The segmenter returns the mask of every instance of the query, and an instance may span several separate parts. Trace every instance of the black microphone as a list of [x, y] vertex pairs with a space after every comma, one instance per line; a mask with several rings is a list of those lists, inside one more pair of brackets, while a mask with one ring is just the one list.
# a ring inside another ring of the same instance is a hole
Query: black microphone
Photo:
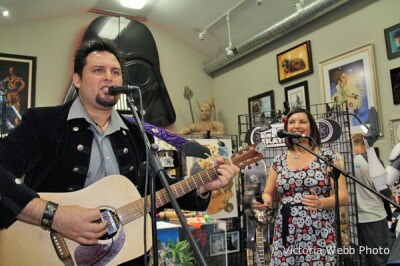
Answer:
[[301, 138], [311, 138], [311, 136], [303, 134], [290, 133], [285, 131], [281, 129], [277, 131], [277, 135], [279, 138], [283, 138], [288, 137], [296, 139]]
[[122, 86], [110, 86], [108, 89], [108, 93], [111, 95], [118, 95], [122, 93], [124, 94], [128, 94], [132, 93], [136, 90], [140, 90], [141, 89], [137, 86], [128, 85], [124, 85]]

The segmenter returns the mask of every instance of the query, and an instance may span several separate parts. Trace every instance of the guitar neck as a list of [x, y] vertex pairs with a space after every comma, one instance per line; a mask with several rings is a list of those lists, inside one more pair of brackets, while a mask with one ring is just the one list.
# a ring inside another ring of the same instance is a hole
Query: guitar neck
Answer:
[[261, 226], [257, 226], [256, 229], [256, 238], [257, 254], [259, 262], [258, 264], [261, 265], [265, 265], [265, 259], [264, 246], [263, 227]]
[[[174, 184], [170, 186], [174, 198], [179, 198], [202, 185], [207, 183], [217, 178], [218, 176], [217, 170], [218, 166], [208, 169], [203, 171]], [[122, 224], [128, 223], [144, 215], [145, 198], [146, 200], [146, 208], [147, 214], [151, 209], [150, 200], [150, 196], [145, 197], [123, 206], [117, 209], [117, 212]], [[156, 200], [156, 207], [158, 208], [170, 202], [168, 195], [165, 189], [163, 189], [156, 192], [155, 196]], [[225, 164], [230, 164], [229, 161]]]
[[[202, 185], [207, 183], [217, 178], [218, 174], [217, 170], [219, 166], [213, 166], [181, 181], [170, 186], [174, 198], [179, 198]], [[150, 196], [146, 196], [146, 197], [125, 205], [116, 210], [122, 224], [128, 223], [144, 215], [146, 210], [147, 214], [151, 209], [150, 200]], [[262, 155], [260, 152], [266, 148], [266, 147], [262, 142], [256, 145], [254, 144], [249, 146], [233, 155], [230, 160], [225, 161], [225, 165], [235, 165], [242, 169], [247, 166], [262, 159]], [[165, 189], [163, 189], [155, 193], [156, 209], [170, 202], [168, 195]]]

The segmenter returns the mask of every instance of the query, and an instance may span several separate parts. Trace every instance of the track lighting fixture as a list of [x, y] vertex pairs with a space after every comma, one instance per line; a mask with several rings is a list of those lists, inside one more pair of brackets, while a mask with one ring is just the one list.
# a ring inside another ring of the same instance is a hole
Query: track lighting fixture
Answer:
[[204, 37], [206, 33], [206, 30], [203, 30], [203, 31], [199, 33], [199, 40], [204, 40]]
[[299, 2], [295, 4], [296, 9], [298, 14], [302, 13], [304, 10], [303, 5], [304, 7], [304, 0], [299, 0]]
[[227, 58], [230, 58], [234, 56], [234, 53], [232, 49], [231, 33], [230, 30], [230, 15], [229, 11], [226, 15], [227, 24], [228, 32], [228, 38], [229, 42], [227, 47], [225, 48], [227, 56], [229, 57]]
[[[199, 31], [198, 37], [200, 41], [204, 40], [206, 32], [206, 31], [216, 23], [226, 16], [227, 16], [227, 19], [229, 19], [228, 17], [230, 12], [239, 6], [247, 0], [242, 0], [224, 14], [215, 20], [207, 26], [200, 32]], [[264, 1], [262, 0], [256, 0], [258, 5], [261, 5]]]
[[226, 53], [229, 59], [230, 58], [234, 56], [234, 51], [232, 49], [232, 45], [230, 44], [229, 46], [225, 48]]
[[256, 0], [256, 1], [258, 5], [261, 5], [265, 2], [262, 0]]
[[0, 11], [1, 15], [5, 17], [9, 16], [9, 10], [6, 8], [0, 6]]

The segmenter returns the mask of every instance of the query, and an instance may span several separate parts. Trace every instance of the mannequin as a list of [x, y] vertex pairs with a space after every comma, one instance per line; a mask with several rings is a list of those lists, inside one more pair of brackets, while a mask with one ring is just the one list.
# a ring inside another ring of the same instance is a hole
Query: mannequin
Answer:
[[393, 147], [393, 148], [390, 154], [389, 158], [391, 165], [386, 166], [387, 175], [386, 185], [392, 186], [399, 181], [400, 171], [400, 142]]
[[224, 134], [224, 126], [222, 122], [212, 120], [211, 117], [212, 112], [215, 107], [213, 99], [205, 101], [200, 105], [199, 104], [201, 122], [194, 123], [188, 126], [177, 132], [177, 133], [182, 135], [193, 134], [206, 134], [210, 133], [212, 135], [220, 135]]

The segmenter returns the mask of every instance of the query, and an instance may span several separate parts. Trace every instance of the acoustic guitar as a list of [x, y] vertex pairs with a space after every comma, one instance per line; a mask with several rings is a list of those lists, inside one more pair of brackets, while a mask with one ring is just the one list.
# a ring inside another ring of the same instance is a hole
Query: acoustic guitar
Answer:
[[[135, 187], [127, 178], [117, 175], [113, 175], [104, 178], [90, 186], [76, 192], [64, 193], [39, 193], [42, 198], [56, 202], [61, 205], [81, 205], [87, 207], [100, 207], [102, 220], [108, 220], [107, 232], [97, 245], [86, 246], [65, 238], [60, 234], [54, 231], [46, 231], [37, 226], [33, 226], [25, 222], [17, 221], [7, 229], [0, 231], [0, 265], [116, 265], [138, 257], [144, 254], [144, 240], [151, 246], [151, 224], [150, 217], [147, 213], [146, 226], [148, 234], [144, 237], [144, 211], [145, 199], [141, 197]], [[217, 166], [198, 173], [170, 186], [175, 198], [179, 198], [202, 185], [217, 178]], [[264, 144], [254, 144], [234, 154], [226, 164], [235, 164], [241, 169], [246, 166], [262, 159], [261, 151], [266, 148]], [[155, 194], [157, 208], [170, 202], [166, 192], [164, 188]], [[150, 212], [150, 199], [148, 195], [146, 203], [146, 210]]]

